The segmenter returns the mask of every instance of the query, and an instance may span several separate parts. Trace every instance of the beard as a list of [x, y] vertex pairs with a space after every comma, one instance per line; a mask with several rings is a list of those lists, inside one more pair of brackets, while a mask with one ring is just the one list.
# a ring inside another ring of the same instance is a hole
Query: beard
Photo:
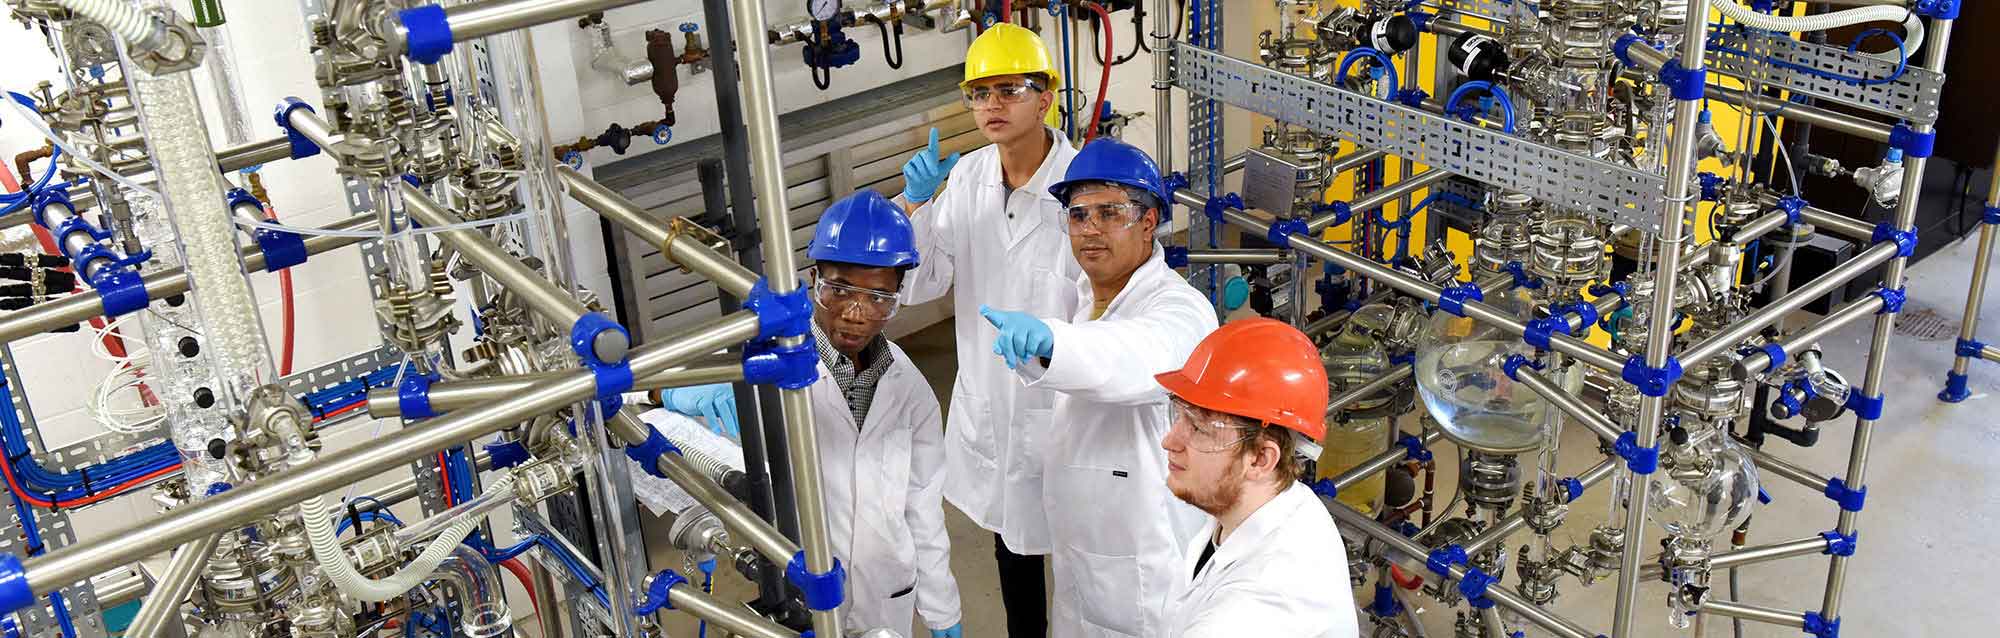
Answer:
[[1243, 459], [1241, 455], [1233, 457], [1221, 480], [1205, 485], [1197, 485], [1190, 487], [1173, 489], [1174, 496], [1212, 516], [1218, 517], [1232, 509], [1242, 500], [1247, 484]]

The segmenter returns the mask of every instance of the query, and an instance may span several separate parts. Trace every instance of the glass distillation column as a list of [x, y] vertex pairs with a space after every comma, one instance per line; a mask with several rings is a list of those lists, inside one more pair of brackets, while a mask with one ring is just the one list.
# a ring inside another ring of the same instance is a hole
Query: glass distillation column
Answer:
[[[1386, 449], [1395, 413], [1396, 390], [1392, 387], [1343, 405], [1326, 417], [1326, 432], [1321, 455], [1317, 463], [1317, 479], [1330, 478], [1362, 464]], [[1388, 351], [1359, 319], [1363, 314], [1379, 315], [1390, 308], [1386, 304], [1375, 304], [1357, 310], [1351, 318], [1320, 352], [1328, 377], [1331, 395], [1338, 396], [1378, 378], [1390, 369]], [[1386, 473], [1377, 472], [1356, 484], [1339, 490], [1337, 499], [1363, 513], [1376, 514], [1383, 495]]]

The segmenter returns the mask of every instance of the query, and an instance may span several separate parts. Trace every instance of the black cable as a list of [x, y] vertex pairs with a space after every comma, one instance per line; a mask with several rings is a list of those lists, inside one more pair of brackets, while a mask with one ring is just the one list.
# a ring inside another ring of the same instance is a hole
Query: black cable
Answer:
[[[876, 25], [882, 35], [885, 60], [891, 69], [900, 69], [904, 63], [903, 42], [904, 28], [902, 22], [899, 20], [895, 22], [892, 39], [890, 29], [886, 21], [877, 21]], [[893, 39], [893, 56], [891, 53], [890, 44]]]
[[[1112, 28], [1110, 24], [1100, 21], [1094, 15], [1090, 17], [1093, 24], [1091, 32], [1093, 45], [1091, 48], [1094, 60], [1102, 67], [1107, 65], [1103, 55], [1101, 34], [1099, 30]], [[1135, 44], [1132, 50], [1126, 54], [1117, 57], [1108, 65], [1113, 67], [1124, 64], [1134, 58], [1140, 51], [1140, 45]], [[1144, 35], [1143, 30], [1135, 28], [1135, 42], [1143, 40]]]

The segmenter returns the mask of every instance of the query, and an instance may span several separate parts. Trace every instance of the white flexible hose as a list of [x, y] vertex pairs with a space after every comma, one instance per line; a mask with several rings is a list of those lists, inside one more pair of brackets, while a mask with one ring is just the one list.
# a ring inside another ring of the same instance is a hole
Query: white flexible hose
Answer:
[[[387, 578], [372, 580], [359, 572], [337, 539], [332, 510], [326, 507], [321, 496], [314, 496], [303, 503], [301, 513], [313, 555], [322, 572], [342, 593], [367, 602], [380, 602], [398, 598], [431, 577], [438, 567], [479, 524], [481, 517], [468, 516], [446, 528], [411, 562]], [[513, 492], [513, 479], [510, 473], [501, 473], [485, 490], [489, 494]]]
[[1709, 4], [1727, 17], [1749, 27], [1763, 30], [1787, 32], [1800, 31], [1823, 31], [1836, 28], [1881, 21], [1900, 23], [1905, 28], [1903, 52], [1892, 51], [1862, 55], [1892, 62], [1901, 62], [1904, 54], [1913, 56], [1923, 43], [1926, 32], [1920, 17], [1902, 6], [1882, 5], [1853, 8], [1835, 12], [1803, 16], [1777, 16], [1760, 13], [1738, 4], [1733, 0], [1723, 0]]
[[159, 26], [154, 19], [132, 3], [125, 0], [63, 0], [62, 5], [85, 18], [101, 24], [117, 35], [129, 46], [144, 42], [154, 37]]

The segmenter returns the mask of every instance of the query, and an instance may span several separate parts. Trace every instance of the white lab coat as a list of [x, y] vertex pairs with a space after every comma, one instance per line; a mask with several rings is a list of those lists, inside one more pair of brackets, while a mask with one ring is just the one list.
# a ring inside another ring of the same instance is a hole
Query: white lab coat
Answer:
[[1180, 565], [1184, 540], [1199, 527], [1202, 513], [1173, 496], [1166, 484], [1166, 453], [1159, 445], [1169, 429], [1167, 392], [1154, 381], [1155, 374], [1180, 368], [1199, 341], [1219, 326], [1210, 302], [1164, 263], [1162, 249], [1155, 243], [1152, 257], [1136, 271], [1099, 319], [1091, 320], [1092, 292], [1087, 279], [1076, 284], [1080, 308], [1070, 321], [1045, 318], [1055, 339], [1046, 369], [1036, 360], [1020, 367], [1020, 374], [1032, 387], [1056, 390], [1055, 433], [1046, 449], [1048, 473], [1044, 486], [1053, 541], [1054, 591], [1050, 635], [1056, 638], [1087, 636], [1158, 636], [1163, 633], [1165, 609]]
[[901, 634], [909, 629], [913, 611], [920, 613], [927, 628], [944, 629], [961, 621], [960, 593], [949, 566], [949, 544], [942, 507], [945, 461], [939, 405], [929, 384], [901, 348], [886, 342], [892, 363], [879, 381], [864, 423], [858, 428], [847, 403], [828, 367], [819, 364], [819, 378], [809, 390], [822, 471], [822, 490], [834, 552], [848, 575], [844, 611], [849, 627], [890, 628]]
[[1318, 497], [1308, 487], [1295, 482], [1247, 518], [1214, 553], [1199, 575], [1193, 574], [1198, 557], [1217, 529], [1214, 517], [1187, 544], [1166, 631], [1158, 634], [1172, 638], [1219, 638], [1245, 636], [1264, 638], [1356, 638], [1359, 630], [1352, 593], [1347, 584], [1348, 569], [1344, 546], [1333, 520]]
[[908, 304], [928, 302], [956, 289], [953, 303], [958, 371], [953, 386], [945, 454], [948, 468], [945, 497], [980, 527], [999, 533], [1008, 549], [1020, 554], [1045, 554], [1050, 548], [1042, 496], [1043, 461], [1038, 454], [1049, 434], [1053, 397], [1048, 391], [1024, 388], [991, 349], [998, 332], [978, 314], [981, 304], [1043, 317], [1068, 317], [1077, 309], [1073, 284], [1082, 277], [1058, 220], [1063, 208], [1047, 187], [1063, 178], [1076, 151], [1059, 131], [1047, 129], [1054, 143], [1030, 182], [1009, 194], [1004, 187], [998, 146], [989, 145], [964, 156], [951, 172], [947, 187], [912, 216], [921, 263], [904, 282]]

